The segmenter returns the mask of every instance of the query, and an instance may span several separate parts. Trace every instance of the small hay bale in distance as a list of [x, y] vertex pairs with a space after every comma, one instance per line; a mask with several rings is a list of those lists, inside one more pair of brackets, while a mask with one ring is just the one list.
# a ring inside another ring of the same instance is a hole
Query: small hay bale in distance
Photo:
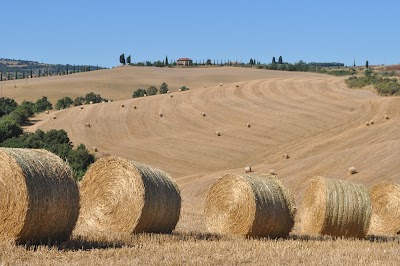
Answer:
[[365, 186], [344, 181], [318, 177], [313, 179], [309, 180], [307, 190], [304, 197], [301, 219], [302, 225], [302, 233], [313, 235], [329, 235], [339, 237], [346, 237], [363, 238], [366, 236], [369, 226], [372, 212], [370, 196], [368, 190]]
[[221, 134], [218, 130], [215, 134], [217, 135], [215, 136], [221, 136]]
[[276, 175], [277, 175], [274, 169], [269, 169], [268, 172], [268, 174], [273, 176]]
[[246, 127], [249, 128], [251, 127], [251, 124], [250, 123], [246, 123]]
[[47, 110], [46, 109], [45, 114], [49, 114], [49, 111]]
[[246, 166], [244, 170], [245, 170], [245, 174], [246, 173], [252, 172], [252, 170], [251, 166]]
[[121, 104], [121, 107], [125, 107], [125, 105], [123, 104]]
[[384, 119], [387, 120], [389, 119], [389, 116], [388, 115], [384, 115]]
[[81, 105], [80, 109], [84, 109], [83, 105], [82, 107]]
[[291, 157], [287, 154], [283, 154], [282, 157], [284, 159], [288, 159]]
[[368, 123], [371, 125], [375, 124], [374, 123], [374, 121], [372, 120]]
[[91, 127], [91, 124], [90, 123], [86, 123], [85, 126], [86, 127]]
[[167, 92], [167, 94], [170, 94], [171, 93], [168, 89]]
[[201, 114], [202, 117], [205, 117], [206, 115], [203, 111]]
[[355, 167], [349, 167], [348, 170], [348, 175], [352, 175], [358, 173]]
[[209, 190], [206, 197], [205, 213], [207, 229], [212, 233], [234, 235], [238, 235], [275, 238], [288, 236], [294, 225], [295, 207], [294, 199], [289, 191], [280, 180], [267, 176], [260, 176], [247, 174], [243, 175], [234, 175], [228, 174], [219, 179]]
[[56, 119], [58, 118], [54, 115], [53, 114], [52, 119]]
[[365, 126], [369, 126], [370, 124], [370, 122], [365, 122]]
[[204, 85], [204, 88], [207, 88], [207, 85]]
[[173, 96], [173, 94], [170, 94], [171, 99]]
[[163, 115], [160, 111], [159, 116], [159, 117], [163, 117]]
[[177, 90], [180, 92], [183, 90], [181, 89]]
[[147, 97], [147, 94], [142, 95], [145, 97]]
[[219, 86], [223, 86], [222, 82], [221, 84], [220, 82]]
[[180, 216], [181, 198], [177, 185], [170, 175], [158, 169], [136, 162], [113, 156], [109, 156], [97, 160], [86, 173], [80, 186], [81, 204], [81, 209], [76, 228], [74, 234], [96, 239], [97, 235], [107, 235], [111, 233], [128, 233], [128, 234], [145, 232], [152, 233], [171, 233], [174, 229]]
[[70, 236], [76, 222], [79, 212], [79, 192], [78, 187], [73, 178], [72, 170], [64, 161], [57, 156], [45, 150], [31, 149], [22, 149], [0, 148], [0, 215], [1, 219], [0, 228], [0, 240], [15, 240], [19, 243], [34, 243], [47, 242], [49, 238], [53, 241], [64, 241]]
[[400, 234], [400, 185], [393, 183], [380, 183], [371, 188], [370, 192], [372, 204], [372, 213], [371, 222], [369, 230], [369, 234], [378, 235], [389, 235]]
[[91, 104], [93, 104], [93, 101], [88, 102]]
[[94, 152], [98, 152], [98, 148], [97, 147], [93, 147], [92, 150]]

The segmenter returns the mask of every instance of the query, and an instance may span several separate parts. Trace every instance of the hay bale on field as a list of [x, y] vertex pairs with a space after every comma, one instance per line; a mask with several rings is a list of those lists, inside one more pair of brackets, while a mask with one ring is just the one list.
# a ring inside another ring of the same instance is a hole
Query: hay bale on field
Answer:
[[49, 111], [47, 110], [46, 109], [45, 114], [49, 114]]
[[81, 105], [80, 109], [84, 109], [83, 105], [82, 107]]
[[220, 82], [219, 86], [223, 86], [222, 82], [221, 84]]
[[71, 170], [67, 164], [57, 156], [45, 150], [25, 149], [0, 148], [0, 240], [15, 240], [20, 243], [25, 243], [29, 241], [34, 243], [51, 240], [63, 241], [69, 237], [75, 225], [79, 212], [79, 192]]
[[181, 89], [177, 90], [180, 92], [183, 90]]
[[56, 119], [58, 118], [54, 115], [53, 114], [52, 119]]
[[180, 216], [181, 200], [179, 189], [171, 176], [162, 171], [137, 162], [113, 156], [109, 156], [100, 159], [91, 166], [84, 177], [80, 187], [81, 203], [81, 210], [74, 234], [90, 237], [94, 237], [99, 234], [118, 233], [138, 233], [142, 232], [169, 233], [174, 229]]
[[133, 109], [137, 109], [137, 106], [135, 105], [134, 104]]
[[243, 235], [248, 236], [268, 236], [274, 238], [288, 236], [294, 225], [295, 207], [294, 200], [291, 194], [281, 181], [269, 176], [245, 175], [237, 175], [229, 174], [224, 176], [211, 187], [207, 193], [205, 209], [206, 224], [207, 228], [211, 233]]
[[360, 184], [356, 184], [344, 181], [328, 179], [322, 177], [319, 177], [309, 180], [308, 188], [304, 196], [303, 209], [301, 217], [302, 227], [302, 233], [316, 235], [314, 234], [328, 235], [342, 237], [348, 237], [363, 238], [366, 236], [370, 221], [372, 210], [370, 196], [366, 187]]
[[159, 116], [159, 117], [163, 117], [163, 115], [160, 111]]
[[91, 124], [90, 123], [86, 123], [85, 126], [86, 127], [91, 127]]
[[167, 90], [167, 94], [170, 94], [170, 92], [171, 91]]
[[145, 97], [148, 95], [146, 94], [142, 95]]
[[98, 152], [98, 148], [97, 147], [93, 147], [92, 150], [94, 152]]
[[251, 166], [246, 166], [245, 169], [245, 173], [253, 172], [252, 171]]
[[349, 167], [348, 170], [348, 174], [351, 175], [358, 173], [355, 167]]
[[217, 135], [215, 136], [221, 136], [221, 133], [217, 131], [215, 134]]
[[171, 99], [173, 96], [173, 94], [170, 94]]
[[288, 154], [283, 154], [282, 157], [284, 159], [289, 159], [290, 158]]
[[250, 128], [251, 126], [251, 124], [250, 123], [246, 123], [246, 127]]
[[93, 104], [93, 101], [88, 102], [91, 104]]
[[372, 120], [368, 123], [371, 125], [375, 124], [374, 123], [374, 121]]
[[389, 118], [389, 116], [388, 115], [384, 115], [384, 119], [388, 120]]
[[121, 107], [125, 107], [125, 105], [123, 104], [121, 104]]
[[205, 117], [206, 115], [203, 111], [201, 114], [202, 117]]
[[207, 85], [204, 85], [204, 88], [207, 88]]
[[381, 183], [374, 186], [370, 191], [371, 198], [372, 204], [372, 213], [371, 222], [369, 230], [369, 234], [379, 235], [396, 234], [400, 234], [400, 185], [392, 183]]
[[370, 124], [370, 122], [365, 122], [365, 126], [369, 126]]

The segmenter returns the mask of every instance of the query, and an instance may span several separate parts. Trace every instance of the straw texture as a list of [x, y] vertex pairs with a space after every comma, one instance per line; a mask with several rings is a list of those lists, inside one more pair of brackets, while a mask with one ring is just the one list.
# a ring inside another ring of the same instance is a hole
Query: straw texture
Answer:
[[48, 239], [61, 241], [69, 237], [75, 225], [79, 212], [79, 194], [78, 187], [73, 178], [71, 169], [57, 156], [45, 150], [13, 149], [0, 147], [0, 239], [13, 239], [19, 242], [25, 242], [29, 241], [34, 242], [47, 241]]
[[320, 177], [309, 180], [308, 188], [305, 195], [301, 220], [303, 233], [310, 234], [317, 234], [347, 237], [365, 238], [370, 223], [371, 213], [371, 202], [368, 190], [362, 185], [352, 183], [344, 181], [328, 179]]
[[74, 234], [91, 237], [104, 233], [137, 233], [141, 232], [170, 233], [175, 227], [179, 219], [181, 203], [180, 192], [174, 180], [167, 173], [140, 163], [113, 156], [109, 156], [98, 160], [93, 164], [84, 177], [80, 187], [81, 205], [81, 211]]
[[400, 185], [392, 183], [381, 183], [376, 185], [370, 190], [372, 205], [372, 214], [371, 223], [369, 231], [369, 234], [380, 235], [396, 234], [400, 234]]
[[233, 175], [229, 174], [224, 176], [209, 189], [207, 196], [205, 210], [206, 224], [208, 229], [211, 233], [243, 235], [248, 236], [268, 236], [273, 238], [280, 237], [287, 237], [293, 227], [294, 221], [295, 209], [294, 200], [289, 191], [281, 181], [269, 176], [246, 175]]

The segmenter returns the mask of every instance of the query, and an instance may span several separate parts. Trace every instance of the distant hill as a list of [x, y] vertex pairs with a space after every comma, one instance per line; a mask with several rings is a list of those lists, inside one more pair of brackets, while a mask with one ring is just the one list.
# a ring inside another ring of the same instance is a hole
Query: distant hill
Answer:
[[20, 60], [0, 58], [0, 71], [2, 75], [2, 80], [14, 79], [15, 75], [17, 75], [17, 79], [28, 77], [35, 77], [51, 75], [52, 76], [71, 74], [79, 72], [85, 72], [95, 70], [106, 69], [102, 67], [90, 65], [72, 65], [52, 64], [40, 63], [36, 61]]

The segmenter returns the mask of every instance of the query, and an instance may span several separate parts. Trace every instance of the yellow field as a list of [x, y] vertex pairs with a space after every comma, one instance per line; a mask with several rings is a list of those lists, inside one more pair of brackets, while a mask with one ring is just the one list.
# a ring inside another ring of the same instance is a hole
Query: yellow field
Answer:
[[[370, 91], [347, 89], [343, 78], [307, 73], [294, 73], [229, 67], [194, 69], [125, 67], [66, 76], [16, 81], [16, 89], [12, 81], [2, 83], [2, 95], [19, 100], [35, 100], [45, 95], [54, 102], [64, 96], [75, 97], [93, 91], [115, 101], [111, 103], [90, 105], [42, 114], [34, 118], [37, 122], [28, 131], [53, 129], [65, 129], [74, 144], [84, 143], [89, 149], [94, 146], [99, 149], [98, 156], [115, 155], [142, 162], [169, 172], [178, 183], [183, 199], [183, 210], [174, 235], [153, 235], [121, 236], [122, 247], [102, 248], [102, 243], [82, 243], [78, 241], [63, 244], [58, 249], [41, 246], [36, 250], [4, 243], [0, 251], [0, 259], [6, 264], [131, 264], [219, 264], [226, 265], [249, 264], [379, 264], [396, 265], [400, 259], [399, 238], [385, 237], [366, 240], [334, 240], [326, 238], [295, 237], [301, 233], [297, 223], [291, 238], [287, 240], [247, 239], [207, 235], [203, 214], [204, 200], [208, 188], [224, 173], [244, 173], [244, 167], [250, 164], [256, 175], [273, 169], [294, 194], [300, 210], [306, 180], [317, 175], [361, 183], [370, 187], [381, 181], [400, 182], [400, 169], [398, 165], [400, 154], [400, 132], [398, 128], [400, 117], [400, 97], [380, 97]], [[158, 86], [166, 81], [172, 89], [173, 98], [169, 94], [133, 99], [131, 93], [139, 87]], [[353, 165], [359, 173], [349, 176], [346, 170]], [[191, 87], [188, 92], [176, 92], [181, 85]], [[365, 122], [372, 120], [376, 123], [366, 128]], [[290, 159], [281, 159], [284, 152], [290, 155]], [[81, 244], [90, 250], [80, 250]], [[85, 127], [85, 123], [91, 123], [91, 128]], [[221, 136], [215, 136], [216, 131], [221, 132]], [[58, 119], [51, 119], [54, 114]], [[390, 119], [383, 119], [386, 114]]]

